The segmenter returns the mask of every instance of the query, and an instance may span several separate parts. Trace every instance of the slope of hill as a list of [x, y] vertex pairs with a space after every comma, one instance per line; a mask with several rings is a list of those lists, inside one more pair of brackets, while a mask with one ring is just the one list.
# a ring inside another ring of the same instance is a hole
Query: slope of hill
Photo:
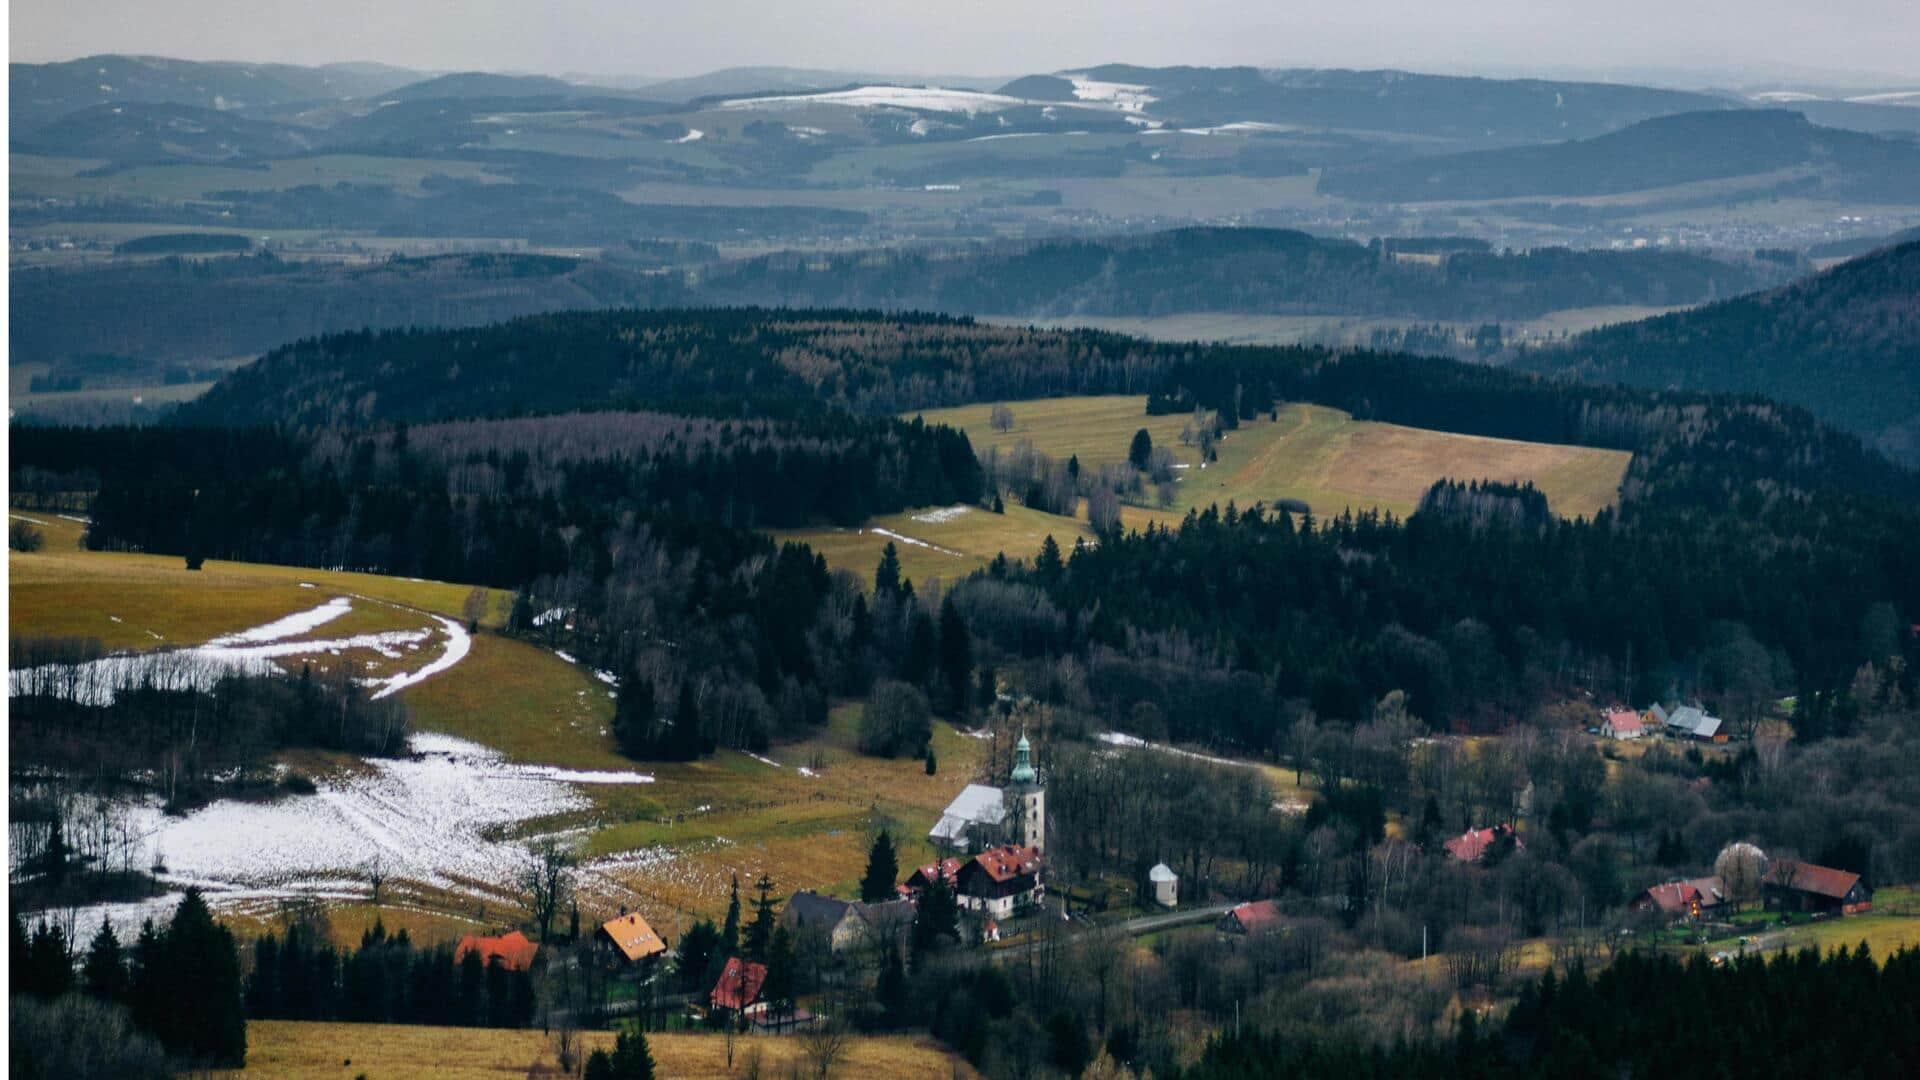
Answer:
[[149, 56], [102, 55], [46, 64], [9, 64], [10, 112], [14, 132], [29, 131], [53, 119], [98, 104], [169, 103], [224, 110], [257, 110], [302, 102], [356, 98], [382, 93], [421, 79], [419, 72], [373, 64], [357, 63], [307, 67], [291, 65], [191, 61]]
[[532, 97], [563, 97], [586, 93], [609, 94], [606, 90], [578, 86], [552, 77], [511, 75], [480, 72], [461, 72], [439, 76], [392, 89], [379, 95], [384, 100], [408, 101], [421, 100]]
[[1644, 321], [1592, 331], [1566, 346], [1524, 353], [1518, 363], [1526, 370], [1568, 374], [1593, 382], [1620, 382], [1644, 387], [1750, 392], [1801, 405], [1857, 433], [1898, 459], [1920, 464], [1920, 242], [1911, 242], [1842, 264], [1826, 272], [1770, 291]]
[[1051, 241], [957, 255], [866, 252], [824, 260], [780, 254], [703, 272], [699, 292], [718, 302], [1034, 315], [1161, 315], [1180, 312], [1343, 313], [1486, 321], [1531, 318], [1553, 310], [1613, 304], [1672, 306], [1728, 297], [1776, 281], [1772, 265], [1738, 265], [1691, 253], [1584, 251], [1554, 248], [1502, 255], [1474, 245], [1445, 255], [1404, 261], [1381, 248], [1289, 230], [1197, 228], [1110, 239]]
[[256, 119], [234, 112], [170, 103], [94, 105], [14, 138], [16, 148], [35, 153], [93, 159], [106, 159], [118, 164], [171, 161], [178, 162], [219, 163], [281, 157], [307, 152], [320, 144], [322, 133]]
[[[1920, 146], [1860, 133], [1816, 126], [1799, 113], [1783, 110], [1721, 110], [1649, 119], [1617, 133], [1563, 143], [1478, 151], [1328, 171], [1319, 184], [1322, 192], [1367, 201], [1489, 200], [1542, 196], [1602, 196], [1649, 190], [1700, 181], [1776, 174], [1775, 179], [1808, 179], [1823, 193], [1889, 201], [1920, 199]], [[1805, 170], [1803, 176], [1780, 177], [1781, 170]]]

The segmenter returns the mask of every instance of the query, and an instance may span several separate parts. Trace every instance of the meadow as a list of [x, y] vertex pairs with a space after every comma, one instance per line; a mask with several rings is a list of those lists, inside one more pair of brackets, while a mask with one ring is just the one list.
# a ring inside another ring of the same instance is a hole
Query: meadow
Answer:
[[[362, 1076], [375, 1080], [397, 1077], [433, 1076], [453, 1080], [491, 1080], [503, 1076], [561, 1076], [553, 1038], [539, 1031], [255, 1020], [248, 1025], [248, 1068], [209, 1074], [229, 1078], [267, 1076], [291, 1080], [316, 1080]], [[711, 1080], [738, 1075], [737, 1069], [757, 1053], [766, 1075], [783, 1075], [794, 1068], [809, 1071], [799, 1038], [740, 1036], [732, 1046], [735, 1068], [727, 1067], [728, 1041], [719, 1035], [656, 1033], [647, 1037], [658, 1075], [684, 1080]], [[851, 1040], [833, 1075], [937, 1080], [978, 1075], [968, 1066], [928, 1037], [870, 1036]], [[580, 1037], [587, 1050], [612, 1048], [612, 1032], [583, 1032]]]

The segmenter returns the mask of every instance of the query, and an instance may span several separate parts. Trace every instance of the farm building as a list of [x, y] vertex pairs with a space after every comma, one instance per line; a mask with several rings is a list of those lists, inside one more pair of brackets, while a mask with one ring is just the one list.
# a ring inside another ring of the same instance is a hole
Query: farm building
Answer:
[[602, 924], [600, 931], [600, 940], [610, 945], [626, 963], [648, 962], [658, 958], [667, 951], [666, 943], [638, 913], [625, 913]]
[[1648, 887], [1631, 902], [1631, 909], [1642, 912], [1656, 912], [1669, 919], [1712, 916], [1721, 910], [1727, 901], [1725, 883], [1717, 876], [1669, 882]]
[[1672, 710], [1666, 719], [1664, 731], [1668, 735], [1708, 742], [1723, 743], [1728, 741], [1728, 735], [1721, 720], [1708, 714], [1698, 706], [1684, 705]]
[[1502, 824], [1487, 828], [1469, 830], [1461, 835], [1445, 842], [1444, 847], [1449, 856], [1462, 862], [1477, 863], [1483, 859], [1487, 851], [1497, 841], [1510, 838], [1515, 849], [1524, 850], [1524, 844], [1510, 825]]
[[1620, 740], [1640, 739], [1644, 733], [1644, 725], [1641, 715], [1626, 709], [1614, 709], [1606, 713], [1601, 724], [1601, 733], [1604, 737]]
[[462, 960], [468, 952], [478, 952], [483, 967], [497, 958], [508, 971], [529, 971], [540, 947], [518, 930], [498, 936], [465, 935], [459, 940], [455, 952], [456, 961]]
[[779, 920], [791, 931], [816, 931], [825, 934], [834, 955], [899, 938], [912, 919], [912, 906], [905, 899], [873, 904], [843, 900], [804, 890], [794, 894], [782, 910]]
[[1166, 863], [1158, 863], [1150, 869], [1148, 876], [1154, 902], [1165, 907], [1175, 907], [1178, 901], [1178, 876]]
[[1041, 854], [1036, 848], [1014, 845], [1004, 845], [979, 853], [960, 867], [956, 880], [959, 905], [964, 909], [983, 913], [997, 919], [1007, 918], [1020, 909], [1041, 903], [1044, 898], [1044, 885], [1041, 879]]
[[1280, 912], [1274, 900], [1262, 900], [1243, 903], [1226, 912], [1216, 924], [1216, 929], [1223, 933], [1246, 935], [1280, 929], [1282, 925]]
[[1859, 874], [1792, 860], [1775, 860], [1768, 868], [1761, 882], [1763, 901], [1769, 910], [1793, 911], [1848, 915], [1863, 913], [1871, 909], [1872, 891], [1861, 878]]

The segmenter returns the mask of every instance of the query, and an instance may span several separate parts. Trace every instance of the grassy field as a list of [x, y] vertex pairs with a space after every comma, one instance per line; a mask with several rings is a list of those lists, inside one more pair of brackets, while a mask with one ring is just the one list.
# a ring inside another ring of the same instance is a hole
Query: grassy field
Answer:
[[[538, 1031], [267, 1021], [249, 1023], [247, 1069], [210, 1074], [222, 1077], [266, 1076], [291, 1080], [338, 1080], [364, 1075], [370, 1080], [427, 1076], [453, 1080], [495, 1080], [501, 1076], [560, 1076], [553, 1038]], [[758, 1052], [768, 1075], [784, 1075], [795, 1065], [807, 1070], [798, 1038], [740, 1037], [733, 1046], [735, 1069], [728, 1069], [726, 1039], [714, 1034], [653, 1034], [647, 1037], [658, 1074], [678, 1080], [714, 1080], [735, 1076], [748, 1055]], [[834, 1070], [834, 1076], [939, 1080], [976, 1075], [965, 1063], [928, 1038], [910, 1036], [857, 1037]], [[588, 1049], [612, 1047], [613, 1035], [608, 1032], [587, 1032], [582, 1037]]]
[[[1272, 315], [1229, 312], [1189, 312], [1158, 316], [1071, 316], [1032, 318], [1013, 315], [982, 315], [980, 320], [1004, 325], [1052, 328], [1088, 328], [1168, 342], [1200, 341], [1241, 345], [1291, 345], [1305, 343], [1336, 343], [1367, 347], [1375, 330], [1403, 330], [1412, 326], [1449, 325], [1468, 334], [1479, 324], [1357, 314]], [[1684, 306], [1609, 305], [1552, 311], [1531, 319], [1503, 321], [1502, 328], [1508, 341], [1540, 339], [1685, 310]]]
[[[94, 637], [111, 649], [136, 649], [198, 643], [317, 605], [334, 595], [355, 594], [457, 618], [472, 587], [359, 573], [209, 560], [200, 572], [189, 572], [178, 557], [86, 551], [78, 546], [83, 525], [42, 511], [14, 510], [10, 516], [36, 521], [47, 539], [42, 550], [31, 554], [10, 552], [9, 626], [14, 635]], [[499, 625], [508, 595], [493, 589], [484, 624]]]
[[1049, 534], [1064, 551], [1070, 549], [1076, 539], [1093, 535], [1085, 522], [1009, 504], [1000, 516], [977, 508], [920, 509], [877, 518], [858, 529], [821, 528], [777, 531], [776, 538], [803, 542], [825, 557], [831, 567], [851, 570], [869, 586], [886, 544], [894, 543], [906, 576], [917, 583], [937, 578], [950, 583], [982, 567], [1003, 551], [1010, 559], [1031, 559]]
[[1084, 465], [1121, 460], [1135, 431], [1146, 426], [1157, 445], [1172, 446], [1185, 469], [1171, 514], [1129, 510], [1127, 523], [1176, 518], [1188, 509], [1232, 501], [1243, 507], [1284, 498], [1302, 499], [1322, 518], [1352, 507], [1410, 514], [1429, 485], [1443, 478], [1534, 482], [1562, 516], [1590, 516], [1613, 502], [1631, 455], [1623, 452], [1453, 434], [1353, 419], [1342, 411], [1300, 403], [1282, 407], [1276, 420], [1249, 421], [1219, 443], [1217, 461], [1201, 469], [1196, 454], [1176, 441], [1184, 417], [1145, 417], [1143, 397], [1053, 398], [1010, 403], [1016, 423], [1012, 432], [995, 433], [988, 423], [989, 404], [921, 413], [929, 421], [964, 428], [977, 449], [1010, 445], [1024, 438], [1054, 457], [1077, 453]]
[[308, 185], [331, 186], [338, 183], [392, 186], [406, 193], [419, 194], [422, 180], [437, 175], [486, 181], [503, 179], [489, 174], [483, 164], [453, 159], [433, 159], [355, 155], [323, 155], [270, 162], [262, 169], [193, 164], [166, 164], [139, 166], [96, 176], [80, 175], [72, 160], [14, 154], [11, 171], [16, 191], [63, 198], [136, 197], [168, 202], [197, 199], [217, 191], [250, 191], [283, 190]]

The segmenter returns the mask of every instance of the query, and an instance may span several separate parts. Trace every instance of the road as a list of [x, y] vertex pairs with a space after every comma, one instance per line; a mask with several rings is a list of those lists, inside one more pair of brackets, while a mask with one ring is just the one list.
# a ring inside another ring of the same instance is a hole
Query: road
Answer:
[[[1232, 903], [1221, 903], [1157, 914], [1138, 916], [1119, 923], [1102, 923], [1086, 920], [1068, 924], [1071, 928], [1066, 940], [1081, 935], [1117, 927], [1127, 935], [1136, 937], [1171, 928], [1216, 920], [1236, 905]], [[1044, 943], [1038, 940], [1030, 940], [990, 951], [989, 958], [998, 961], [1020, 955]], [[1036, 916], [1028, 925], [1032, 925], [1045, 916]]]

